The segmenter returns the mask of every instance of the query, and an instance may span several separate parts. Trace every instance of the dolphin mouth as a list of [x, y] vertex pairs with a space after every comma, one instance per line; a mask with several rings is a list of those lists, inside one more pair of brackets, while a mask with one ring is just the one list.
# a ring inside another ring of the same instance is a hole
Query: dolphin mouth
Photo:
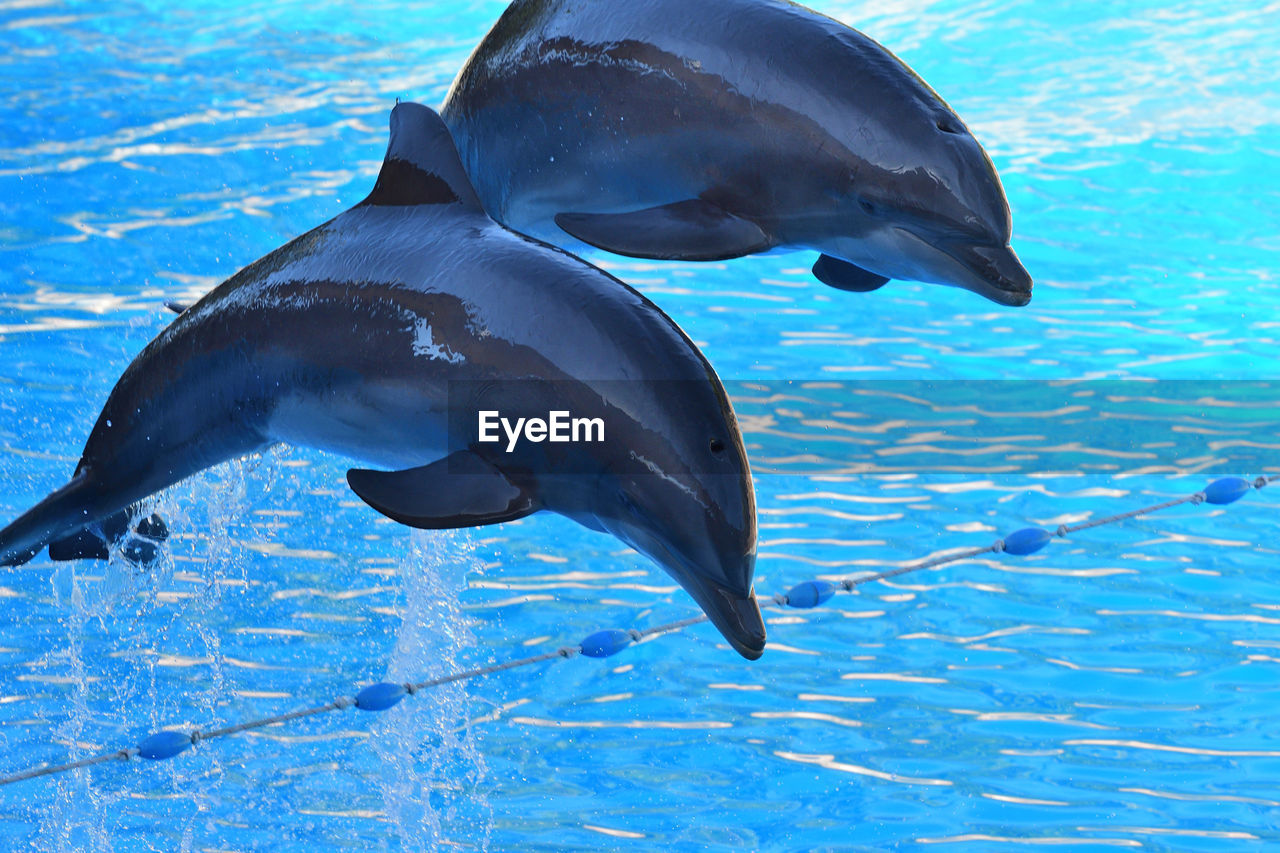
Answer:
[[748, 660], [755, 660], [761, 657], [766, 644], [766, 631], [761, 612], [753, 588], [744, 596], [711, 579], [703, 577], [685, 577], [682, 584], [699, 605], [712, 623], [738, 653]]
[[899, 232], [945, 256], [952, 271], [945, 282], [971, 291], [1001, 305], [1020, 308], [1031, 302], [1033, 282], [1030, 275], [1008, 244], [966, 242], [958, 240], [940, 240], [932, 243], [904, 228], [896, 228]]
[[1030, 275], [1009, 245], [953, 244], [943, 244], [939, 247], [968, 273], [962, 277], [960, 285], [998, 304], [1013, 307], [1023, 307], [1031, 301], [1033, 283]]

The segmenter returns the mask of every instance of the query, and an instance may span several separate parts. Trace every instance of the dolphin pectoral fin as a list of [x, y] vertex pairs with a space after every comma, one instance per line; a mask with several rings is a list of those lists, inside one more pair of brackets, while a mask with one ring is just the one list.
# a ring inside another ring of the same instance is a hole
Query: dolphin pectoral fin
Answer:
[[532, 495], [512, 482], [496, 468], [469, 451], [459, 451], [426, 466], [390, 472], [351, 468], [347, 473], [347, 480], [352, 490], [375, 510], [400, 523], [420, 529], [446, 529], [494, 524], [527, 516], [540, 508]]
[[713, 204], [698, 198], [622, 214], [560, 213], [555, 216], [556, 224], [572, 236], [593, 246], [626, 256], [667, 260], [710, 261], [740, 257], [770, 248], [773, 242], [756, 223], [736, 216]]
[[842, 260], [823, 254], [813, 266], [812, 271], [815, 277], [825, 284], [837, 289], [853, 292], [871, 292], [883, 286], [889, 279]]
[[175, 314], [181, 314], [191, 306], [187, 303], [183, 303], [175, 300], [167, 300], [163, 303], [164, 307]]

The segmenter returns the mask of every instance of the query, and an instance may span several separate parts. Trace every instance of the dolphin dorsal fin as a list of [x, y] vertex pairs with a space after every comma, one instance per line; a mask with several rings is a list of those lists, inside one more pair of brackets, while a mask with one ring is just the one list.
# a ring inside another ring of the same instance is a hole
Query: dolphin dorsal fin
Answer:
[[463, 167], [448, 129], [435, 111], [421, 104], [404, 102], [396, 105], [390, 116], [390, 142], [378, 177], [372, 192], [359, 206], [402, 206], [459, 204], [469, 210], [484, 212]]

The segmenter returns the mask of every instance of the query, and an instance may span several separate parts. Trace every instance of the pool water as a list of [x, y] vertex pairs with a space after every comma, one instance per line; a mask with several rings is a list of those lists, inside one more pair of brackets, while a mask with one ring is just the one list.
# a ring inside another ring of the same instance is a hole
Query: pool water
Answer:
[[[746, 663], [706, 624], [646, 642], [613, 657], [524, 668], [418, 695], [380, 717], [352, 710], [208, 743], [163, 764], [133, 761], [0, 788], [0, 846], [46, 850], [578, 849], [996, 849], [1032, 846], [1215, 850], [1280, 843], [1278, 488], [1226, 507], [1186, 506], [1057, 540], [1034, 557], [987, 556], [861, 588], [810, 611], [771, 611], [767, 654]], [[952, 549], [979, 547], [1020, 526], [1071, 524], [1196, 491], [1213, 475], [1277, 472], [1273, 380], [1280, 379], [1280, 48], [1280, 4], [1136, 3], [822, 2], [819, 7], [894, 49], [950, 103], [992, 154], [1014, 209], [1014, 245], [1037, 283], [1030, 307], [1006, 310], [960, 290], [894, 281], [874, 294], [840, 294], [811, 280], [806, 253], [693, 266], [589, 256], [657, 301], [699, 344], [725, 380], [744, 426], [761, 512], [758, 590], [768, 596], [802, 580], [881, 570]], [[388, 112], [397, 97], [438, 105], [462, 60], [503, 8], [503, 3], [88, 2], [0, 1], [0, 507], [6, 522], [67, 480], [106, 394], [132, 358], [170, 319], [162, 301], [194, 299], [240, 267], [364, 198], [383, 156]], [[417, 534], [375, 515], [345, 488], [345, 459], [284, 448], [198, 476], [156, 499], [175, 533], [158, 568], [35, 561], [0, 577], [0, 775], [131, 745], [161, 727], [208, 728], [318, 704], [380, 680], [416, 679], [556, 649], [603, 627], [647, 627], [694, 614], [697, 608], [658, 567], [610, 539], [547, 513], [485, 530]], [[1151, 380], [1122, 430], [1112, 425], [1130, 379]]]

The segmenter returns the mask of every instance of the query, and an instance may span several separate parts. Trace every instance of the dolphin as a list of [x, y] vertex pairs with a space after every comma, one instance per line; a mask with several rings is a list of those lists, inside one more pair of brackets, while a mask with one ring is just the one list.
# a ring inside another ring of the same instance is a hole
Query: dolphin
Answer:
[[[752, 587], [757, 530], [753, 487], [740, 431], [726, 393], [710, 364], [670, 318], [634, 289], [572, 255], [509, 231], [485, 215], [440, 116], [421, 104], [399, 103], [391, 113], [390, 143], [373, 191], [360, 204], [246, 267], [185, 310], [134, 359], [108, 397], [70, 481], [0, 532], [0, 565], [22, 564], [48, 545], [52, 554], [76, 556], [93, 539], [128, 530], [130, 510], [142, 499], [204, 468], [282, 442], [334, 451], [374, 465], [348, 471], [348, 484], [361, 499], [390, 518], [421, 529], [492, 525], [547, 509], [614, 536], [654, 559], [685, 588], [738, 653], [753, 660], [762, 654], [766, 632]], [[489, 411], [514, 419], [564, 411], [602, 421], [602, 442], [553, 443], [533, 438], [512, 449], [509, 442], [485, 443], [478, 417]], [[168, 535], [145, 518], [136, 533]]]
[[1010, 247], [1011, 217], [1004, 191], [990, 158], [953, 110], [909, 67], [878, 43], [851, 27], [786, 0], [515, 0], [476, 48], [453, 83], [441, 111], [487, 212], [508, 227], [552, 243], [566, 244], [564, 235], [621, 255], [653, 259], [720, 260], [774, 250], [817, 250], [814, 275], [829, 286], [851, 291], [871, 291], [893, 278], [964, 287], [1002, 305], [1021, 306], [1030, 301], [1031, 279]]

